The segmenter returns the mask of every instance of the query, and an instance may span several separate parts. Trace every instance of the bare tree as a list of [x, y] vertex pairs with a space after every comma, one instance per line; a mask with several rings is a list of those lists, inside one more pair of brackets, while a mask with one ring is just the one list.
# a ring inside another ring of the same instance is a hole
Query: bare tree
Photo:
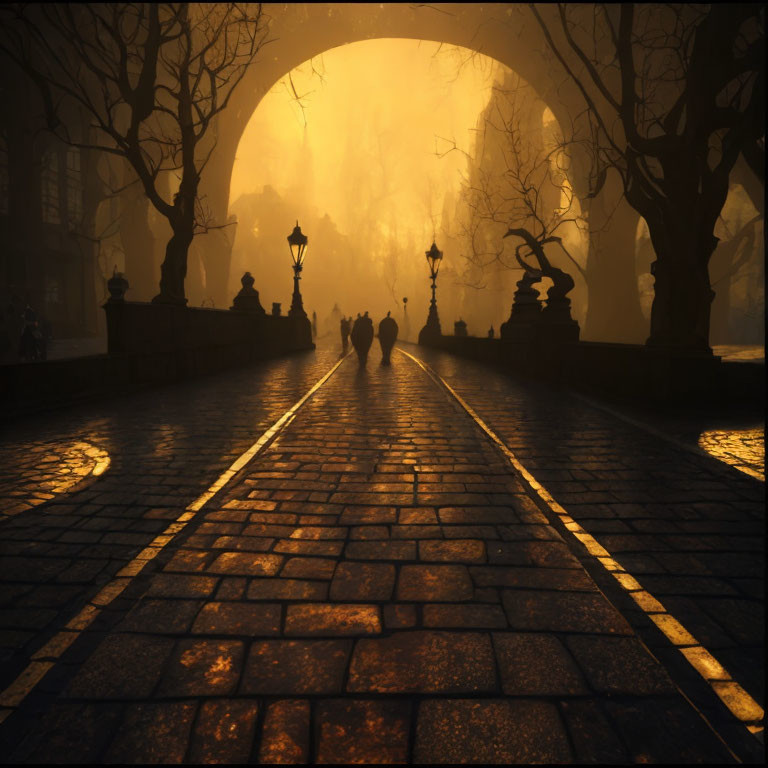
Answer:
[[[132, 166], [151, 204], [168, 220], [173, 233], [166, 247], [157, 302], [186, 304], [184, 289], [188, 250], [194, 236], [211, 228], [210, 215], [198, 194], [200, 178], [215, 143], [215, 117], [226, 108], [232, 94], [266, 40], [266, 20], [260, 4], [87, 3], [81, 4], [14, 4], [1, 7], [0, 47], [33, 79], [41, 93], [49, 128], [68, 144], [124, 157]], [[74, 141], [60, 115], [67, 102], [80, 106], [91, 118], [91, 135]], [[157, 180], [164, 171], [178, 171], [179, 187], [172, 197], [164, 193]]]
[[[538, 272], [554, 282], [547, 297], [563, 297], [575, 286], [572, 277], [552, 264], [547, 255], [554, 249], [567, 258], [574, 269], [584, 276], [584, 269], [563, 245], [563, 231], [569, 224], [582, 229], [586, 226], [578, 211], [573, 189], [568, 179], [568, 151], [571, 140], [558, 133], [549, 147], [530, 135], [541, 125], [532, 126], [525, 116], [542, 114], [530, 105], [531, 91], [514, 75], [502, 86], [495, 86], [490, 109], [483, 118], [476, 144], [476, 157], [470, 157], [470, 172], [463, 186], [462, 196], [468, 215], [462, 225], [462, 234], [468, 249], [467, 258], [476, 276], [493, 266], [509, 269], [522, 269], [531, 274]], [[507, 236], [518, 240], [512, 262], [505, 253], [502, 240]], [[537, 260], [538, 269], [525, 260], [531, 255]]]
[[656, 257], [652, 270], [656, 282], [648, 344], [707, 350], [712, 294], [707, 265], [718, 243], [713, 230], [727, 197], [730, 173], [741, 152], [752, 167], [764, 173], [765, 94], [764, 5], [754, 4], [671, 5], [626, 3], [617, 5], [584, 5], [530, 6], [552, 53], [585, 102], [595, 158], [603, 167], [613, 167], [621, 174], [628, 203], [646, 219]]

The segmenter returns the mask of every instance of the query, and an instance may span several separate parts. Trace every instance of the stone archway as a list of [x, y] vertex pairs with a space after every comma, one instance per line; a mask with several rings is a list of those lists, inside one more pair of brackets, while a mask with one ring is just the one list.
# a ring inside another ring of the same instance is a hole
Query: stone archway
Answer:
[[[418, 6], [401, 3], [387, 4], [265, 4], [265, 11], [270, 17], [270, 42], [247, 73], [217, 124], [217, 141], [201, 184], [201, 192], [216, 222], [220, 224], [227, 222], [231, 176], [238, 144], [251, 116], [268, 90], [295, 67], [330, 49], [354, 42], [385, 38], [399, 38], [431, 41], [464, 47], [495, 59], [520, 75], [563, 124], [578, 107], [577, 94], [555, 90], [555, 84], [542, 64], [543, 39], [532, 19], [516, 4], [474, 4], [466, 3]], [[207, 293], [215, 297], [217, 306], [225, 304], [232, 238], [209, 238], [202, 250], [208, 280]]]
[[[254, 111], [271, 87], [294, 68], [327, 50], [354, 42], [385, 38], [400, 38], [440, 42], [473, 50], [495, 59], [522, 77], [563, 126], [584, 109], [579, 94], [569, 81], [557, 83], [544, 61], [546, 44], [541, 31], [525, 7], [514, 3], [417, 5], [401, 3], [331, 4], [264, 4], [265, 11], [270, 17], [270, 42], [247, 73], [217, 124], [217, 141], [200, 189], [217, 224], [228, 222], [229, 192], [237, 145]], [[605, 269], [605, 279], [588, 281], [589, 303], [587, 324], [591, 339], [642, 342], [643, 326], [627, 232], [620, 226], [636, 217], [622, 198], [624, 193], [607, 185], [590, 204], [601, 230], [600, 244], [590, 241], [590, 267]], [[200, 251], [207, 279], [206, 294], [213, 297], [217, 306], [226, 306], [233, 237], [208, 237]], [[585, 163], [576, 161], [572, 181], [577, 196], [583, 200], [589, 189]], [[605, 226], [600, 212], [618, 210], [626, 215], [616, 217], [615, 226]], [[617, 326], [605, 319], [624, 318]], [[618, 285], [624, 286], [620, 292], [609, 288]]]

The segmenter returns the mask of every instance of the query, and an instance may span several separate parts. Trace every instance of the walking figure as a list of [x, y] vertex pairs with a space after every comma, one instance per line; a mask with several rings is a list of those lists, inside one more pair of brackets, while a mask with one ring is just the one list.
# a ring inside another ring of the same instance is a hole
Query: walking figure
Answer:
[[397, 339], [398, 333], [398, 326], [395, 320], [390, 317], [390, 312], [387, 312], [387, 316], [379, 323], [379, 341], [382, 352], [382, 364], [386, 365], [390, 365], [390, 355], [393, 347]]
[[340, 324], [340, 328], [342, 344], [342, 349], [343, 353], [346, 353], [348, 345], [348, 342], [350, 331], [351, 318], [349, 319], [342, 317]]
[[363, 317], [358, 316], [354, 323], [351, 333], [352, 344], [357, 353], [361, 368], [366, 365], [368, 353], [374, 336], [372, 319], [368, 317], [368, 312], [366, 311]]

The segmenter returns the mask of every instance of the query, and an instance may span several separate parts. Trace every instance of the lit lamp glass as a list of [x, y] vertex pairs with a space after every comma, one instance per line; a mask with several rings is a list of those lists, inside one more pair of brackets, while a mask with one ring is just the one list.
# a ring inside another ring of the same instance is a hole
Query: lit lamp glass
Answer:
[[294, 267], [297, 271], [301, 271], [306, 251], [308, 240], [307, 236], [303, 234], [297, 222], [291, 234], [287, 238], [292, 256]]
[[432, 279], [436, 278], [438, 273], [443, 254], [436, 246], [435, 242], [433, 242], [430, 249], [425, 253]]

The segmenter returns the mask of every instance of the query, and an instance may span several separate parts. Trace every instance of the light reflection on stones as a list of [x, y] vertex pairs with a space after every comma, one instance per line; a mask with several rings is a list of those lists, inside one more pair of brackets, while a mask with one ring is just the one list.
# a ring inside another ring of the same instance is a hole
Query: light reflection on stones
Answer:
[[15, 515], [51, 500], [67, 492], [87, 477], [101, 475], [110, 467], [110, 458], [107, 451], [84, 440], [71, 443], [30, 445], [27, 450], [27, 460], [19, 471], [15, 448], [9, 450], [8, 462], [3, 459], [4, 450], [0, 450], [0, 466], [17, 467], [14, 471], [0, 473], [0, 497], [3, 501], [0, 507], [0, 518]]
[[172, 457], [176, 445], [177, 435], [177, 430], [171, 425], [164, 422], [153, 427], [152, 455], [157, 458], [164, 457]]
[[764, 469], [765, 455], [764, 428], [736, 430], [710, 430], [702, 432], [698, 441], [698, 446], [717, 459], [733, 466], [743, 472], [764, 481], [765, 477]]
[[205, 677], [208, 683], [213, 686], [217, 686], [227, 682], [230, 673], [232, 669], [232, 657], [219, 655], [214, 661], [205, 673]]

